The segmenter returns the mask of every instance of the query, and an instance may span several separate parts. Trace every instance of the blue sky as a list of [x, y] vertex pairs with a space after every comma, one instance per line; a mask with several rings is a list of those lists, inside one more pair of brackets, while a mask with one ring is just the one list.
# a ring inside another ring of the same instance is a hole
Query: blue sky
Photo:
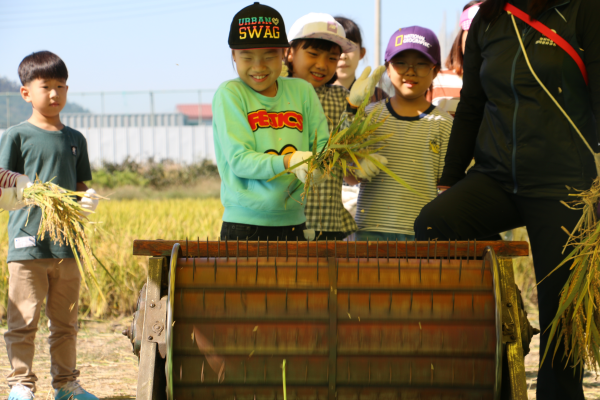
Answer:
[[[236, 12], [252, 2], [247, 0], [132, 0], [125, 2], [118, 0], [56, 0], [52, 2], [37, 0], [0, 0], [0, 75], [18, 81], [17, 68], [22, 58], [31, 52], [45, 49], [56, 53], [64, 59], [68, 67], [70, 92], [193, 89], [215, 89], [222, 81], [235, 77], [227, 42], [230, 23]], [[439, 33], [445, 11], [448, 30], [453, 29], [457, 21], [457, 15], [467, 0], [381, 0], [382, 6], [381, 48], [383, 54], [388, 39], [396, 29], [403, 26], [420, 25]], [[277, 9], [282, 15], [288, 29], [297, 18], [309, 12], [322, 12], [353, 18], [362, 29], [367, 55], [365, 66], [373, 63], [374, 33], [374, 0], [309, 0], [295, 1], [271, 0], [264, 3]]]

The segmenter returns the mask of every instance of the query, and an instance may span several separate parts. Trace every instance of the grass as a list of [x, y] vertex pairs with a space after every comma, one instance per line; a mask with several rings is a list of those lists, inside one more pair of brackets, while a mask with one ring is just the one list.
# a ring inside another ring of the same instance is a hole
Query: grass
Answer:
[[[127, 200], [101, 202], [95, 215], [91, 216], [92, 220], [101, 221], [102, 231], [90, 232], [89, 238], [92, 249], [97, 258], [96, 273], [99, 284], [108, 302], [103, 308], [95, 288], [91, 284], [89, 292], [82, 290], [80, 305], [80, 318], [95, 318], [128, 314], [134, 309], [139, 292], [147, 273], [147, 257], [132, 257], [132, 244], [134, 239], [181, 239], [198, 237], [216, 239], [221, 225], [222, 208], [219, 198], [201, 199]], [[8, 272], [6, 262], [8, 239], [7, 231], [4, 227], [0, 232], [0, 317], [5, 320], [8, 286]], [[0, 226], [6, 227], [9, 214], [3, 211], [0, 215]]]

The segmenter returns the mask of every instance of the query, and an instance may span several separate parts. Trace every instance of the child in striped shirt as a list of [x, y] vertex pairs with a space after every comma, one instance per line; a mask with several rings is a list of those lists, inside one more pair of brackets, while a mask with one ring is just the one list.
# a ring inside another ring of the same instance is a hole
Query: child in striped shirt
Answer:
[[390, 240], [414, 240], [414, 222], [422, 207], [437, 196], [437, 183], [442, 173], [447, 145], [452, 125], [452, 117], [427, 101], [424, 96], [441, 67], [439, 42], [435, 34], [428, 29], [415, 26], [397, 30], [389, 41], [385, 56], [387, 72], [395, 89], [395, 96], [367, 106], [367, 113], [374, 113], [377, 120], [385, 120], [384, 124], [376, 131], [375, 135], [392, 135], [377, 154], [381, 161], [387, 161], [387, 167], [423, 196], [417, 195], [403, 187], [386, 174], [377, 175], [380, 171], [372, 162], [363, 159], [360, 163], [362, 168], [356, 171], [356, 181], [349, 176], [346, 181], [351, 184], [361, 182], [357, 208], [356, 220], [359, 230], [356, 235], [357, 240], [381, 241]]
[[0, 208], [7, 211], [13, 211], [24, 207], [25, 203], [23, 201], [23, 190], [31, 184], [30, 180], [27, 176], [1, 168], [0, 169]]

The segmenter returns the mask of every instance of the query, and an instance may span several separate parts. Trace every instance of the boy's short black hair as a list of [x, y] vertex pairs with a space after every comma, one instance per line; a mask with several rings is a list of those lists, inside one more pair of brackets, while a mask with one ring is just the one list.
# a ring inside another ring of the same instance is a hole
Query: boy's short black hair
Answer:
[[346, 38], [358, 44], [361, 49], [362, 47], [362, 37], [360, 29], [358, 25], [351, 19], [339, 16], [334, 17], [334, 19], [343, 26], [345, 32]]
[[24, 58], [19, 65], [18, 72], [21, 83], [25, 85], [36, 79], [54, 79], [67, 81], [68, 77], [68, 71], [66, 66], [62, 59], [53, 53], [48, 51], [39, 51], [31, 54]]
[[[290, 45], [289, 53], [293, 48], [295, 52], [298, 48], [302, 47], [302, 49], [307, 49], [311, 47], [318, 50], [329, 51], [336, 48], [340, 51], [340, 55], [343, 52], [340, 46], [334, 42], [322, 39], [301, 39], [293, 40]], [[288, 61], [287, 56], [288, 52], [284, 58], [285, 65], [288, 67], [290, 77], [294, 76], [293, 75], [293, 65]], [[335, 73], [331, 80], [325, 84], [333, 84], [337, 79], [337, 73]]]

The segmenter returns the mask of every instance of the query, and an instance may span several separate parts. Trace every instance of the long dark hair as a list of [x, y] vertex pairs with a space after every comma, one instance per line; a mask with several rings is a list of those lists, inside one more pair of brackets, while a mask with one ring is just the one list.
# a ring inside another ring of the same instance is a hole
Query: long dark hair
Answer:
[[[479, 13], [481, 13], [484, 20], [490, 22], [497, 18], [502, 12], [507, 0], [486, 0], [481, 6]], [[528, 10], [524, 10], [534, 19], [549, 8], [557, 4], [560, 0], [531, 0], [529, 4]]]

